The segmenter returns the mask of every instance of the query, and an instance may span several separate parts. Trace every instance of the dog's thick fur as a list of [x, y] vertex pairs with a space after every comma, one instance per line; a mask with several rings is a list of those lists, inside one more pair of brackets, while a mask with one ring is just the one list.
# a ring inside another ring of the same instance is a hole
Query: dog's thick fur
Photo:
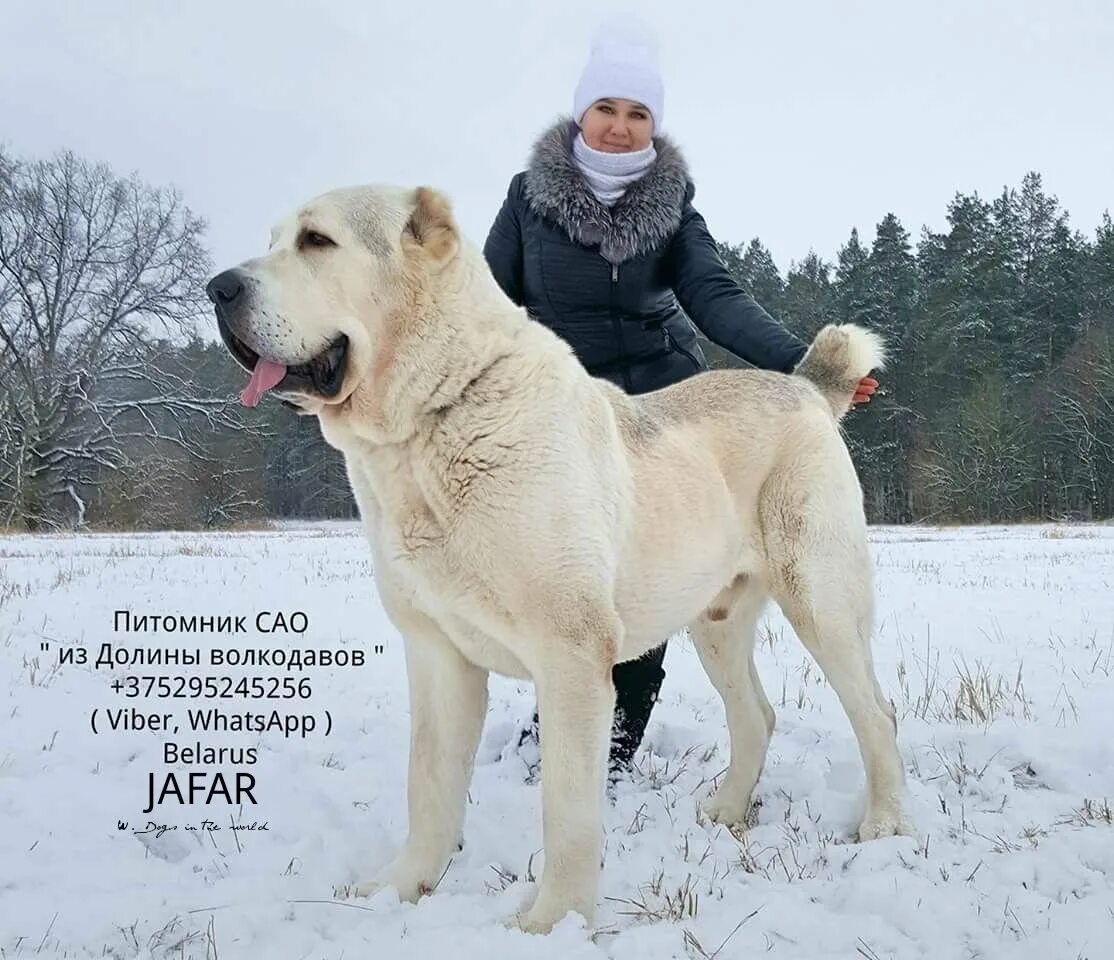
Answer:
[[[637, 399], [584, 372], [567, 345], [503, 296], [478, 251], [461, 237], [444, 198], [432, 190], [371, 187], [337, 191], [315, 199], [275, 230], [269, 253], [240, 267], [250, 299], [232, 323], [235, 334], [265, 358], [299, 365], [344, 333], [349, 340], [341, 391], [331, 398], [288, 392], [283, 397], [318, 416], [326, 441], [343, 452], [371, 547], [379, 596], [405, 641], [412, 725], [408, 795], [409, 834], [399, 856], [359, 893], [389, 885], [412, 901], [433, 888], [458, 844], [475, 753], [485, 715], [488, 671], [534, 680], [540, 710], [544, 867], [535, 902], [518, 920], [527, 931], [546, 931], [571, 909], [591, 920], [597, 903], [605, 761], [614, 699], [613, 664], [639, 656], [686, 625], [712, 682], [724, 700], [731, 747], [730, 767], [706, 810], [714, 820], [734, 825], [744, 821], [775, 720], [753, 663], [754, 629], [765, 599], [774, 598], [839, 695], [858, 741], [866, 771], [866, 809], [859, 833], [863, 840], [907, 832], [894, 714], [875, 677], [871, 656], [872, 584], [861, 491], [838, 425], [858, 381], [883, 360], [876, 337], [852, 325], [822, 329], [796, 373], [716, 371]], [[304, 244], [307, 229], [327, 236], [336, 246]]]

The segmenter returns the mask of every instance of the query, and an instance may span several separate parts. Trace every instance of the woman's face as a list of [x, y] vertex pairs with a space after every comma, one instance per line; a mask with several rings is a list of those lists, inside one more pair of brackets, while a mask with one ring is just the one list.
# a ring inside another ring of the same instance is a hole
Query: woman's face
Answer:
[[584, 140], [590, 148], [601, 152], [620, 153], [642, 150], [650, 145], [653, 131], [653, 122], [649, 109], [633, 100], [605, 98], [594, 102], [583, 115], [580, 125]]

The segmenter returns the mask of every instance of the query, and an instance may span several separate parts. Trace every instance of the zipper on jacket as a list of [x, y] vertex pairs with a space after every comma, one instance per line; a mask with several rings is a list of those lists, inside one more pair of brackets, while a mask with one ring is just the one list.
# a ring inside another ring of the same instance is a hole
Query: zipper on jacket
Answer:
[[696, 358], [692, 353], [681, 346], [674, 338], [667, 328], [663, 326], [663, 330], [668, 348], [672, 351], [679, 353], [692, 363], [698, 373], [704, 369]]
[[619, 361], [625, 391], [629, 393], [632, 388], [629, 369], [626, 363], [626, 352], [621, 319], [617, 312], [615, 302], [616, 289], [619, 278], [619, 264], [614, 262], [611, 265], [611, 283], [609, 301], [610, 310], [612, 318], [613, 329], [617, 339], [619, 348]]

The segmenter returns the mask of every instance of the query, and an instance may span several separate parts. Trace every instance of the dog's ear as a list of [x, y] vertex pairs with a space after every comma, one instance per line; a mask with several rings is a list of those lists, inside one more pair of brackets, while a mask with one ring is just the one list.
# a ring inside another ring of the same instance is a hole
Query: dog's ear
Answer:
[[459, 248], [459, 239], [449, 203], [443, 195], [429, 187], [418, 187], [414, 196], [415, 206], [405, 232], [406, 238], [422, 250], [431, 263], [439, 267], [449, 262], [456, 254]]

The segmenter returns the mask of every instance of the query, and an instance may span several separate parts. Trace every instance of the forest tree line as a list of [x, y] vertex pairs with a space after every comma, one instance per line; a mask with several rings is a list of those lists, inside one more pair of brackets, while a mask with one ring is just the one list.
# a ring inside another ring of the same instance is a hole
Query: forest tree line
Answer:
[[[0, 150], [0, 528], [31, 530], [221, 528], [273, 518], [355, 518], [342, 457], [323, 442], [316, 421], [268, 400], [252, 411], [237, 404], [245, 377], [212, 335], [213, 323], [203, 284], [212, 271], [201, 222], [173, 189], [154, 187], [66, 152], [43, 160], [20, 160]], [[1054, 519], [1100, 519], [1114, 517], [1114, 225], [1107, 213], [1092, 238], [1080, 234], [1034, 172], [993, 200], [958, 193], [947, 209], [947, 230], [912, 235], [891, 213], [881, 219], [868, 246], [854, 229], [831, 263], [812, 253], [782, 272], [759, 239], [719, 247], [728, 268], [768, 311], [807, 341], [827, 322], [856, 322], [881, 333], [889, 350], [879, 395], [843, 420], [871, 523], [1009, 522]], [[713, 366], [743, 366], [742, 362], [704, 340]]]

